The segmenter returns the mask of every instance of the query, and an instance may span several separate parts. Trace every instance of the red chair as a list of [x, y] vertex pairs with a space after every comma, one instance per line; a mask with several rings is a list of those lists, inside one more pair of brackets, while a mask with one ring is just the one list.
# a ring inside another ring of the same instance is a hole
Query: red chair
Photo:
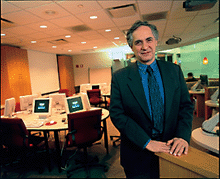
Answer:
[[98, 104], [100, 107], [102, 103], [104, 103], [101, 96], [101, 92], [100, 89], [94, 89], [90, 90], [87, 90], [87, 94], [91, 105], [94, 105], [96, 108]]
[[20, 106], [20, 102], [16, 102], [15, 111], [16, 112], [21, 111]]
[[69, 90], [67, 89], [61, 89], [60, 88], [59, 93], [65, 93], [67, 98], [68, 96], [69, 98]]
[[[98, 163], [98, 158], [96, 157], [91, 160], [89, 158], [87, 151], [87, 147], [88, 147], [92, 146], [94, 142], [99, 141], [102, 137], [103, 131], [101, 125], [101, 121], [102, 109], [94, 109], [96, 110], [85, 111], [76, 113], [72, 113], [68, 114], [68, 131], [69, 131], [66, 137], [66, 147], [71, 147], [75, 146], [77, 147], [77, 151], [75, 152], [73, 156], [81, 149], [83, 149], [83, 156], [79, 157], [81, 158], [75, 162], [80, 164], [70, 170], [67, 169], [72, 167], [68, 167], [69, 163], [69, 160], [68, 160], [66, 164], [67, 172], [67, 177], [69, 178], [71, 174], [69, 172], [77, 170], [81, 168], [85, 168], [86, 169], [87, 177], [89, 177], [89, 167], [102, 167], [106, 173], [107, 169], [108, 171], [108, 167], [105, 165]], [[69, 159], [70, 159], [73, 157], [71, 156]]]
[[[32, 164], [36, 164], [34, 167], [39, 169], [39, 173], [43, 173], [43, 169], [40, 162], [35, 160], [41, 157], [36, 157], [36, 154], [41, 151], [41, 152], [45, 152], [45, 149], [41, 150], [40, 150], [43, 145], [39, 145], [44, 141], [45, 141], [45, 138], [37, 136], [29, 135], [29, 132], [28, 132], [24, 123], [22, 119], [18, 118], [1, 118], [0, 121], [0, 128], [1, 146], [1, 157], [2, 161], [1, 162], [2, 166], [5, 170], [3, 175], [6, 177], [8, 172], [12, 172], [16, 170], [20, 173], [20, 175], [24, 174], [24, 173]], [[46, 155], [49, 157], [43, 157], [48, 160], [47, 161], [49, 169], [50, 171], [50, 160], [49, 155]], [[31, 157], [35, 155], [35, 159], [30, 165]], [[15, 166], [14, 162], [19, 160], [18, 166]], [[49, 151], [46, 153], [49, 154]]]

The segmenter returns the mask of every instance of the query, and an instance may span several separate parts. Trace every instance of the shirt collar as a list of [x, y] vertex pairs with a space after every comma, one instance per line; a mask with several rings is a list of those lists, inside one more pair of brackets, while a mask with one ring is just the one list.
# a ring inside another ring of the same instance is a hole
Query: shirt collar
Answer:
[[[146, 71], [146, 70], [149, 65], [146, 65], [138, 61], [137, 62], [137, 63], [139, 70], [140, 71], [144, 74], [148, 73]], [[157, 66], [156, 59], [154, 61], [150, 66], [154, 72], [155, 71], [156, 71]]]

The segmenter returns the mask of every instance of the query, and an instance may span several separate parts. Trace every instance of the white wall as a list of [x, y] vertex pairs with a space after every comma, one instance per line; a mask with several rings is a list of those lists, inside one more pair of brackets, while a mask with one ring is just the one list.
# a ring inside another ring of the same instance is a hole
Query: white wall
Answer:
[[29, 67], [31, 82], [32, 94], [41, 93], [45, 93], [53, 91], [59, 90], [59, 79], [58, 74], [57, 61], [56, 54], [45, 53], [31, 50], [27, 50], [28, 56]]
[[[89, 68], [110, 68], [112, 65], [112, 59], [111, 55], [113, 55], [106, 52], [102, 52], [100, 53], [92, 53], [88, 54], [76, 55], [72, 56], [73, 58], [74, 76], [75, 86], [79, 86], [81, 84], [89, 83]], [[76, 65], [80, 66], [77, 69]]]

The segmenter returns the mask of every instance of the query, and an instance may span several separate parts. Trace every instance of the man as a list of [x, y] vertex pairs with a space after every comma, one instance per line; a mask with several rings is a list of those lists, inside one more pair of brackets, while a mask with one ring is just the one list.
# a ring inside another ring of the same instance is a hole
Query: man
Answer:
[[186, 82], [191, 82], [198, 81], [196, 78], [195, 79], [192, 72], [190, 72], [187, 74], [188, 78], [187, 77]]
[[[159, 159], [153, 152], [164, 152], [179, 156], [183, 154], [187, 154], [191, 134], [191, 130], [193, 115], [193, 106], [190, 100], [188, 90], [181, 70], [179, 66], [169, 62], [159, 61], [155, 60], [155, 53], [158, 37], [158, 32], [155, 26], [138, 20], [129, 30], [127, 34], [127, 40], [135, 55], [137, 62], [115, 72], [112, 77], [111, 88], [110, 116], [113, 123], [121, 134], [121, 164], [124, 168], [127, 178], [159, 178]], [[153, 95], [149, 95], [151, 88], [147, 88], [152, 81], [148, 81], [149, 76], [154, 77], [158, 83], [160, 94], [157, 100], [151, 100]], [[159, 109], [155, 111], [153, 104], [159, 100], [163, 101], [156, 105], [163, 105]], [[153, 76], [146, 71], [149, 65], [153, 71]]]

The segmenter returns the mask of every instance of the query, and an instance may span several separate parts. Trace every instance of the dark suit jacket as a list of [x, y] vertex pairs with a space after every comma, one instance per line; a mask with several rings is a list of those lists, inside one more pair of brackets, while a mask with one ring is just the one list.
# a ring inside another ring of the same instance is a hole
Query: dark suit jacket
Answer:
[[[153, 153], [143, 148], [144, 144], [151, 138], [153, 125], [150, 117], [149, 110], [138, 68], [136, 63], [131, 63], [130, 65], [115, 72], [112, 77], [111, 88], [110, 116], [113, 123], [120, 132], [121, 134], [121, 163], [124, 168], [129, 169], [145, 170], [150, 166], [149, 162], [153, 154]], [[165, 107], [164, 122], [164, 130], [162, 138], [162, 141], [167, 141], [175, 137], [183, 138], [189, 143], [191, 136], [191, 131], [193, 115], [193, 106], [191, 102], [185, 80], [181, 70], [179, 66], [169, 62], [161, 61], [157, 61], [158, 66], [161, 74], [164, 88]]]

